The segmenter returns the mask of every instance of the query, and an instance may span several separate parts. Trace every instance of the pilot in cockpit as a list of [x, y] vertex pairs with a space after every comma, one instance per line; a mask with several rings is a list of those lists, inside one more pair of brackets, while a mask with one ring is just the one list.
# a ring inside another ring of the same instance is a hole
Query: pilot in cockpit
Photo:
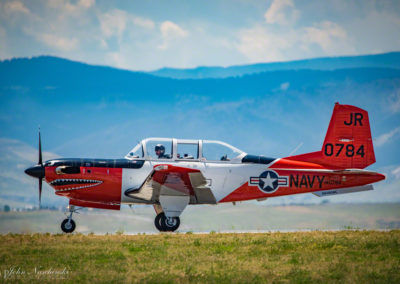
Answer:
[[170, 158], [168, 154], [167, 156], [165, 153], [165, 147], [161, 144], [157, 144], [155, 147], [155, 152], [158, 158], [158, 159], [169, 158]]

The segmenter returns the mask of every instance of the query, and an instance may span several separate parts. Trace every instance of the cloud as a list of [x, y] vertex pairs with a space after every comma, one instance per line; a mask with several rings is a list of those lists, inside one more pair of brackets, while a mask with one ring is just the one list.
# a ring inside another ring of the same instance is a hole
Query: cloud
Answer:
[[286, 59], [285, 52], [295, 45], [296, 42], [299, 42], [298, 35], [294, 32], [288, 31], [288, 33], [284, 35], [273, 31], [267, 27], [261, 26], [256, 26], [249, 29], [244, 29], [239, 32], [239, 42], [237, 45], [237, 49], [243, 54], [252, 62], [259, 62], [278, 61]]
[[[29, 164], [33, 163], [33, 164], [38, 162], [38, 150], [28, 145], [21, 141], [13, 139], [4, 138], [0, 138], [0, 151], [3, 155], [1, 160], [8, 160], [9, 156], [15, 158], [14, 162], [23, 162], [24, 165], [27, 161]], [[45, 161], [49, 159], [59, 158], [60, 156], [54, 153], [50, 152], [43, 151], [43, 160]]]
[[48, 2], [48, 6], [52, 8], [56, 9], [62, 13], [77, 13], [81, 11], [87, 10], [95, 5], [95, 0], [79, 0], [76, 4], [72, 4], [70, 1], [66, 0], [61, 0], [57, 1], [49, 0]]
[[0, 25], [0, 38], [5, 37], [6, 37], [6, 30], [2, 27]]
[[[356, 34], [349, 34], [349, 30], [354, 33], [349, 27], [353, 21], [346, 21], [343, 26], [341, 21], [338, 25], [340, 18], [334, 17], [329, 17], [323, 14], [310, 17], [310, 12], [316, 13], [310, 7], [310, 5], [301, 5], [301, 11], [295, 7], [294, 1], [290, 0], [273, 0], [271, 4], [264, 15], [265, 22], [260, 22], [255, 24], [251, 27], [240, 29], [237, 34], [238, 40], [236, 46], [237, 50], [252, 62], [264, 62], [283, 61], [299, 59], [310, 57], [348, 55], [357, 53], [356, 44]], [[317, 8], [323, 11], [328, 9], [324, 6]]]
[[387, 133], [385, 133], [381, 135], [377, 138], [376, 138], [374, 142], [375, 146], [379, 147], [384, 145], [385, 144], [396, 135], [399, 133], [400, 133], [400, 127], [398, 127], [394, 129]]
[[238, 110], [240, 108], [248, 106], [254, 103], [254, 100], [250, 99], [246, 99], [246, 100], [227, 102], [215, 103], [211, 105], [204, 108], [205, 111], [214, 112], [224, 112], [231, 113]]
[[18, 13], [29, 14], [30, 12], [28, 8], [22, 3], [18, 1], [11, 1], [13, 2], [8, 2], [4, 5], [4, 9], [6, 13]]
[[70, 38], [63, 36], [62, 35], [50, 32], [48, 33], [46, 32], [40, 33], [36, 30], [30, 27], [27, 27], [23, 29], [26, 34], [30, 34], [32, 36], [37, 40], [52, 48], [57, 49], [57, 50], [66, 52], [71, 51], [77, 49], [79, 42], [77, 38]]
[[298, 18], [300, 13], [299, 11], [295, 9], [295, 6], [292, 0], [273, 0], [273, 1], [267, 11], [265, 12], [264, 17], [267, 23], [270, 24], [288, 25], [294, 23]]
[[40, 34], [38, 37], [40, 40], [49, 46], [64, 51], [71, 51], [77, 48], [78, 44], [78, 40], [75, 38], [68, 38], [57, 35], [51, 34]]
[[391, 171], [392, 175], [394, 175], [396, 179], [400, 179], [400, 166]]
[[102, 14], [99, 15], [99, 18], [101, 30], [103, 34], [106, 38], [110, 38], [111, 37], [116, 36], [120, 39], [126, 28], [127, 24], [127, 20], [128, 14], [124, 11], [116, 9], [112, 10], [112, 11]]
[[148, 29], [153, 29], [155, 27], [155, 23], [152, 20], [140, 17], [133, 17], [133, 19], [132, 20], [135, 25]]
[[336, 23], [328, 21], [324, 21], [322, 22], [310, 27], [305, 27], [305, 33], [303, 37], [303, 44], [307, 42], [314, 43], [321, 47], [325, 52], [329, 53], [333, 53], [343, 49], [349, 52], [354, 50], [348, 42], [348, 37], [346, 32], [341, 26]]
[[0, 59], [3, 59], [8, 57], [7, 48], [7, 34], [5, 29], [0, 26]]
[[[150, 30], [154, 29], [155, 24], [152, 20], [145, 18], [139, 17], [122, 10], [115, 9], [108, 12], [99, 14], [98, 17], [100, 24], [100, 28], [102, 34], [99, 39], [101, 47], [106, 49], [116, 43], [119, 51], [120, 46], [132, 39], [128, 37], [132, 34], [136, 34], [137, 31], [131, 26], [134, 25], [143, 29]], [[118, 68], [122, 66], [117, 61], [111, 61], [117, 64]], [[115, 37], [118, 41], [113, 41]], [[109, 53], [107, 56], [110, 58]]]
[[78, 6], [87, 9], [93, 6], [94, 6], [95, 2], [95, 0], [81, 0], [78, 2]]
[[119, 68], [125, 69], [129, 69], [129, 64], [127, 64], [128, 61], [124, 54], [122, 52], [116, 51], [118, 52], [110, 52], [106, 53], [106, 57], [109, 62], [112, 62], [113, 65]]
[[[2, 19], [6, 21], [5, 26], [8, 32], [7, 39], [7, 50], [24, 50], [21, 46], [19, 38], [25, 38], [26, 45], [35, 50], [43, 50], [38, 54], [46, 54], [50, 53], [66, 57], [65, 53], [79, 50], [81, 41], [88, 40], [92, 35], [88, 26], [91, 18], [88, 10], [94, 6], [95, 0], [82, 0], [76, 1], [58, 0], [56, 1], [45, 0], [37, 2], [37, 9], [32, 5], [28, 5], [29, 9], [19, 1], [7, 2], [0, 9], [0, 25], [2, 25]], [[30, 4], [31, 2], [25, 1]]]
[[179, 37], [183, 37], [187, 36], [188, 33], [176, 24], [170, 21], [166, 21], [161, 24], [160, 28], [161, 34], [162, 32], [163, 37], [168, 38]]
[[257, 25], [248, 29], [243, 29], [238, 32], [238, 40], [237, 49], [248, 58], [252, 62], [268, 62], [290, 60], [313, 56], [317, 53], [324, 55], [337, 55], [350, 54], [356, 52], [344, 28], [336, 23], [329, 21], [322, 21], [308, 26], [295, 28], [291, 27], [281, 27], [277, 29], [267, 25]]
[[400, 89], [397, 89], [396, 91], [389, 96], [388, 102], [389, 110], [394, 113], [398, 113], [400, 110]]
[[171, 42], [187, 36], [188, 34], [189, 33], [176, 24], [170, 21], [164, 21], [160, 26], [161, 36], [162, 34], [163, 43], [157, 48], [164, 50], [168, 48]]

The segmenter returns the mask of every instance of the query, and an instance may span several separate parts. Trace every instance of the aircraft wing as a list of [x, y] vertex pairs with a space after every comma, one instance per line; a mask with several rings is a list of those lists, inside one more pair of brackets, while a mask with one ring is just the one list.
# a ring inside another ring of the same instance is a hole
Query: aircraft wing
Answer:
[[166, 216], [175, 217], [180, 215], [180, 214], [189, 203], [194, 204], [216, 204], [216, 200], [211, 190], [207, 185], [207, 181], [203, 175], [198, 169], [179, 167], [171, 165], [156, 165], [140, 188], [134, 189], [128, 189], [125, 193], [127, 196], [138, 199], [150, 201], [148, 203], [159, 202]]

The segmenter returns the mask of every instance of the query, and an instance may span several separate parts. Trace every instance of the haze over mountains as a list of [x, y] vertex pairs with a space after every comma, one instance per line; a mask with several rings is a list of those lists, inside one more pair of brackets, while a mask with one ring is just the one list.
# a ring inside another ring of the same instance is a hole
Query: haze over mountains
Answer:
[[368, 67], [393, 68], [397, 69], [400, 68], [400, 52], [392, 52], [383, 54], [356, 56], [348, 56], [332, 57], [318, 58], [285, 62], [263, 63], [236, 66], [220, 67], [200, 67], [188, 69], [168, 68], [164, 68], [150, 72], [149, 73], [157, 76], [181, 79], [223, 78], [238, 76], [269, 71], [310, 69], [315, 70], [331, 70], [349, 68], [361, 68]]
[[[162, 69], [148, 73], [123, 70], [102, 66], [96, 66], [48, 56], [0, 61], [0, 145], [3, 156], [1, 163], [0, 202], [14, 196], [15, 202], [30, 203], [37, 198], [36, 180], [23, 178], [23, 168], [32, 162], [32, 150], [37, 147], [37, 129], [40, 124], [44, 150], [62, 157], [74, 157], [117, 158], [124, 156], [140, 139], [153, 136], [166, 137], [212, 139], [225, 141], [249, 153], [276, 157], [289, 155], [300, 146], [296, 154], [313, 151], [320, 149], [327, 129], [334, 103], [353, 104], [369, 111], [377, 161], [370, 169], [387, 173], [388, 180], [379, 184], [376, 191], [335, 198], [330, 200], [371, 201], [400, 201], [400, 157], [399, 153], [400, 119], [400, 51], [384, 54], [361, 56], [314, 59], [290, 62], [258, 64], [228, 67], [201, 67], [194, 69]], [[17, 191], [30, 196], [23, 199], [15, 197]], [[316, 200], [306, 196], [299, 196], [299, 200]]]

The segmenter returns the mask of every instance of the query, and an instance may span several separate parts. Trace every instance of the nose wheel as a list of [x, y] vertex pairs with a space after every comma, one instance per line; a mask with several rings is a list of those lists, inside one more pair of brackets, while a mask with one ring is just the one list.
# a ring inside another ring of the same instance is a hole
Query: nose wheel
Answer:
[[71, 233], [75, 230], [76, 226], [76, 224], [72, 218], [72, 214], [78, 210], [79, 209], [75, 209], [75, 206], [71, 205], [69, 207], [69, 211], [70, 213], [67, 219], [64, 219], [61, 224], [61, 228], [63, 232], [67, 233]]
[[164, 213], [162, 212], [157, 215], [155, 219], [155, 225], [158, 230], [162, 232], [172, 232], [178, 229], [180, 224], [180, 218], [178, 217], [166, 217]]
[[69, 218], [62, 220], [61, 227], [62, 231], [66, 233], [72, 233], [75, 229], [76, 225], [73, 219], [67, 219]]

